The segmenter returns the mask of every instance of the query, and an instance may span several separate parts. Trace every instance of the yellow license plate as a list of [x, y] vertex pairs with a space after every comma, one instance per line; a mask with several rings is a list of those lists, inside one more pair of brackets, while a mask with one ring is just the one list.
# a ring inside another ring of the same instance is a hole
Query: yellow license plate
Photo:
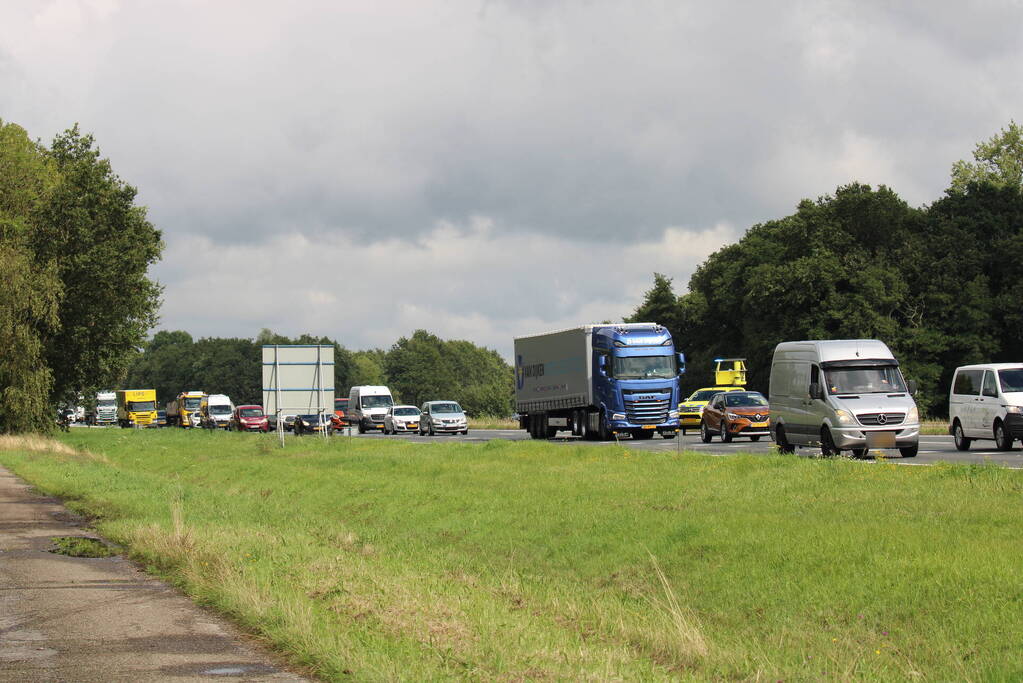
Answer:
[[765, 421], [766, 422], [752, 423], [751, 423], [750, 427], [756, 427], [765, 428], [769, 426], [769, 423]]
[[656, 429], [656, 425], [644, 425], [643, 424], [642, 429]]
[[406, 428], [418, 428], [418, 423], [407, 423], [406, 426]]

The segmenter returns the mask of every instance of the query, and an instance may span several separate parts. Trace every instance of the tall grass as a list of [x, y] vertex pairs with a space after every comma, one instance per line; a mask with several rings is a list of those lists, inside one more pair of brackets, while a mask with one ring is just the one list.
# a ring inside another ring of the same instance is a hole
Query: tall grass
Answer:
[[727, 458], [632, 452], [616, 446], [566, 446], [538, 442], [429, 444], [340, 438], [291, 440], [283, 451], [262, 435], [175, 431], [75, 430], [61, 437], [65, 449], [0, 451], [0, 462], [97, 519], [98, 530], [201, 601], [223, 611], [325, 679], [729, 679], [1002, 680], [1023, 678], [1023, 536], [1018, 532], [1023, 485], [1022, 473], [985, 466], [910, 468], [878, 463], [755, 455]]

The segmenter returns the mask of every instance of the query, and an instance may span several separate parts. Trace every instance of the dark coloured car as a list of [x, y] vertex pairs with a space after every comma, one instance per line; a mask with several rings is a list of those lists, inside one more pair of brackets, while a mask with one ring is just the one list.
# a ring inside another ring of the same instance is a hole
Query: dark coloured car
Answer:
[[304, 414], [295, 416], [293, 430], [296, 435], [300, 435], [325, 432], [330, 435], [333, 431], [330, 415], [324, 414]]

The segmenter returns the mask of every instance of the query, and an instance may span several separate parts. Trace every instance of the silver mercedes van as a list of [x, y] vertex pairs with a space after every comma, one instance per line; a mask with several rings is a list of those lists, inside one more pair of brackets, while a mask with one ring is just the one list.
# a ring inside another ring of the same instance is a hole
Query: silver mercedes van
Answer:
[[782, 452], [793, 453], [796, 446], [819, 446], [825, 456], [838, 455], [842, 451], [851, 451], [854, 456], [862, 457], [871, 449], [898, 449], [903, 457], [909, 458], [917, 456], [920, 430], [918, 409], [912, 396], [916, 392], [915, 382], [907, 383], [901, 373], [898, 362], [887, 346], [880, 340], [824, 340], [784, 342], [776, 346], [771, 367], [769, 398], [772, 413], [770, 429], [774, 440]]

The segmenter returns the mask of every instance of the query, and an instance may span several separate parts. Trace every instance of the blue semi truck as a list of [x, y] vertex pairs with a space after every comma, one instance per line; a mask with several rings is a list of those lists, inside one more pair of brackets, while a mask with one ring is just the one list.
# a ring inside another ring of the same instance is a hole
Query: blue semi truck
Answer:
[[675, 438], [680, 427], [677, 405], [680, 401], [679, 376], [685, 369], [684, 354], [676, 352], [670, 331], [655, 323], [621, 323], [617, 324], [596, 324], [515, 339], [515, 401], [521, 427], [536, 439], [551, 438], [561, 430], [589, 439], [607, 440], [621, 434], [630, 434], [637, 439], [652, 438], [656, 432], [665, 438]]

